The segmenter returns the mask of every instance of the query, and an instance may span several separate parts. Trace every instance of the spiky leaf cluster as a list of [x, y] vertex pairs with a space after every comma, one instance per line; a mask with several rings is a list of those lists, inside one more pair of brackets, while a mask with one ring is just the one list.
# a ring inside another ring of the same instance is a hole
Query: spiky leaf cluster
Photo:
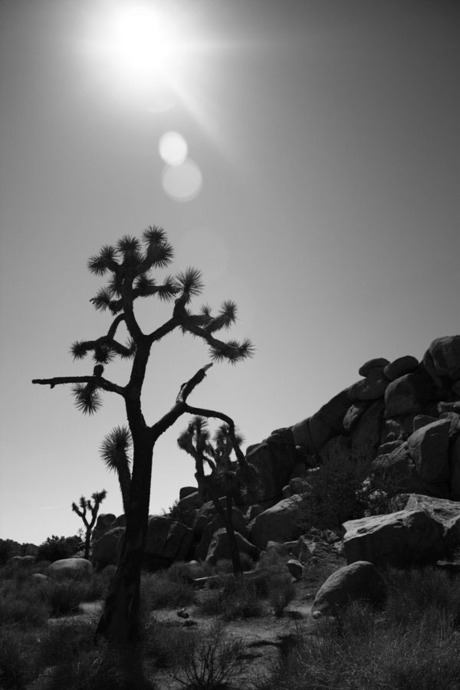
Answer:
[[148, 275], [153, 268], [164, 268], [171, 263], [173, 256], [173, 247], [167, 240], [165, 231], [161, 228], [151, 226], [144, 231], [141, 240], [128, 235], [123, 236], [115, 246], [104, 246], [99, 254], [91, 257], [88, 262], [88, 267], [91, 272], [97, 275], [103, 275], [110, 271], [112, 275], [107, 285], [99, 291], [91, 300], [97, 310], [109, 310], [115, 315], [123, 309], [123, 299], [128, 291], [130, 300], [157, 294], [162, 300], [171, 299], [181, 287], [171, 277], [167, 278], [163, 284], [159, 285]]
[[118, 471], [123, 467], [129, 468], [131, 460], [130, 453], [132, 445], [132, 439], [130, 431], [127, 426], [117, 426], [104, 438], [100, 448], [100, 455], [109, 470]]
[[253, 356], [255, 349], [251, 341], [247, 339], [240, 343], [235, 340], [230, 340], [225, 343], [219, 343], [218, 346], [211, 344], [210, 349], [210, 355], [213, 361], [217, 362], [225, 360], [229, 361], [231, 364], [235, 364], [244, 359]]
[[99, 410], [102, 405], [102, 398], [97, 388], [89, 383], [87, 384], [75, 384], [72, 389], [72, 393], [74, 396], [77, 409], [85, 414], [93, 414]]

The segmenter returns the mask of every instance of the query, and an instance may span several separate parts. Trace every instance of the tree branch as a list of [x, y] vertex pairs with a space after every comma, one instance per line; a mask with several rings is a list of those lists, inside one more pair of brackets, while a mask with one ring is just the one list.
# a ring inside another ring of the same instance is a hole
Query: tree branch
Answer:
[[117, 393], [123, 397], [125, 397], [125, 389], [122, 387], [104, 378], [95, 376], [72, 376], [70, 377], [57, 377], [46, 379], [36, 379], [32, 380], [32, 384], [49, 385], [51, 389], [57, 385], [81, 383], [89, 383], [93, 382], [100, 388], [109, 392]]
[[173, 425], [182, 414], [187, 411], [187, 399], [197, 385], [203, 381], [209, 368], [214, 365], [209, 363], [197, 371], [193, 377], [180, 386], [180, 390], [176, 398], [176, 403], [170, 411], [163, 416], [160, 420], [150, 427], [150, 430], [153, 434], [155, 438], [159, 438], [165, 431]]

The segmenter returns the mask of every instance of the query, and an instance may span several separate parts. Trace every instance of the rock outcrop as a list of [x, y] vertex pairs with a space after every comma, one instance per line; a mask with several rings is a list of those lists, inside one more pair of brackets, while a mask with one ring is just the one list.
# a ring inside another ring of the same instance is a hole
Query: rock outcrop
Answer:
[[[369, 514], [383, 511], [368, 503], [367, 516], [345, 522], [344, 550], [349, 564], [364, 560], [374, 564], [407, 565], [432, 562], [444, 557], [448, 550], [460, 546], [460, 520], [455, 502], [460, 499], [460, 335], [440, 338], [432, 342], [421, 361], [408, 354], [391, 361], [384, 357], [371, 358], [358, 369], [361, 378], [339, 393], [312, 415], [288, 428], [278, 429], [262, 442], [248, 447], [245, 459], [257, 478], [245, 492], [243, 473], [238, 474], [241, 491], [232, 518], [241, 548], [252, 556], [270, 543], [290, 544], [287, 554], [304, 562], [292, 545], [302, 536], [302, 512], [314, 490], [314, 480], [321, 465], [334, 468], [351, 461], [365, 468], [367, 485], [378, 486], [387, 499], [395, 496], [391, 514]], [[227, 551], [225, 529], [212, 504], [205, 502], [195, 487], [184, 487], [172, 516], [150, 516], [146, 550], [146, 565], [157, 568], [187, 558], [215, 560]], [[99, 566], [115, 560], [123, 529], [122, 523], [112, 515], [101, 515], [96, 526], [92, 557]], [[247, 501], [250, 495], [257, 496], [257, 503]], [[304, 553], [313, 558], [310, 545]]]

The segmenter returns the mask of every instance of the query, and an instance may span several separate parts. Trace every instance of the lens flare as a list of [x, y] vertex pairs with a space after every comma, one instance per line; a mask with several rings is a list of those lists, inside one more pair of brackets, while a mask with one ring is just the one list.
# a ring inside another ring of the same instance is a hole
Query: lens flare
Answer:
[[187, 158], [188, 150], [188, 146], [186, 140], [180, 133], [170, 131], [164, 134], [161, 138], [159, 144], [159, 153], [164, 162], [171, 166], [175, 166], [183, 164]]
[[173, 200], [182, 202], [191, 201], [199, 194], [202, 186], [202, 175], [198, 165], [193, 161], [188, 159], [180, 165], [172, 166], [168, 166], [163, 170], [162, 179], [163, 189]]

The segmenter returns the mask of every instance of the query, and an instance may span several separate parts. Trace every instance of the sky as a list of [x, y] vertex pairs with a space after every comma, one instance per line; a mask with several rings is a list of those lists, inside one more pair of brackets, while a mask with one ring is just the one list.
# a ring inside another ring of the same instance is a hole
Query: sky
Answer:
[[[213, 0], [0, 0], [0, 381], [0, 537], [39, 544], [51, 535], [74, 535], [83, 524], [71, 510], [71, 502], [105, 488], [109, 492], [100, 512], [123, 512], [118, 484], [99, 457], [100, 442], [111, 429], [126, 422], [119, 396], [105, 394], [103, 408], [95, 416], [83, 416], [75, 407], [68, 386], [32, 386], [31, 379], [91, 374], [93, 360], [73, 361], [68, 349], [73, 341], [97, 338], [108, 330], [111, 316], [94, 310], [89, 301], [104, 282], [87, 271], [87, 259], [125, 234], [139, 236], [148, 225], [164, 226], [175, 249], [172, 274], [191, 266], [201, 269], [206, 288], [192, 306], [236, 300], [240, 319], [227, 336], [253, 340], [256, 356], [235, 366], [216, 363], [188, 402], [217, 409], [231, 415], [245, 438], [245, 448], [314, 413], [334, 395], [357, 380], [360, 365], [377, 355], [391, 359], [408, 354], [421, 358], [433, 338], [459, 333], [460, 255], [459, 56], [459, 4], [454, 0]], [[176, 332], [153, 349], [142, 402], [147, 422], [152, 423], [172, 407], [181, 384], [209, 361], [205, 344]], [[189, 423], [183, 416], [155, 447], [150, 512], [160, 514], [176, 501], [180, 487], [195, 484], [193, 461], [177, 447], [177, 436]], [[169, 318], [171, 306], [144, 300], [138, 318], [151, 331]], [[110, 364], [104, 376], [122, 385], [128, 380], [126, 365]]]

